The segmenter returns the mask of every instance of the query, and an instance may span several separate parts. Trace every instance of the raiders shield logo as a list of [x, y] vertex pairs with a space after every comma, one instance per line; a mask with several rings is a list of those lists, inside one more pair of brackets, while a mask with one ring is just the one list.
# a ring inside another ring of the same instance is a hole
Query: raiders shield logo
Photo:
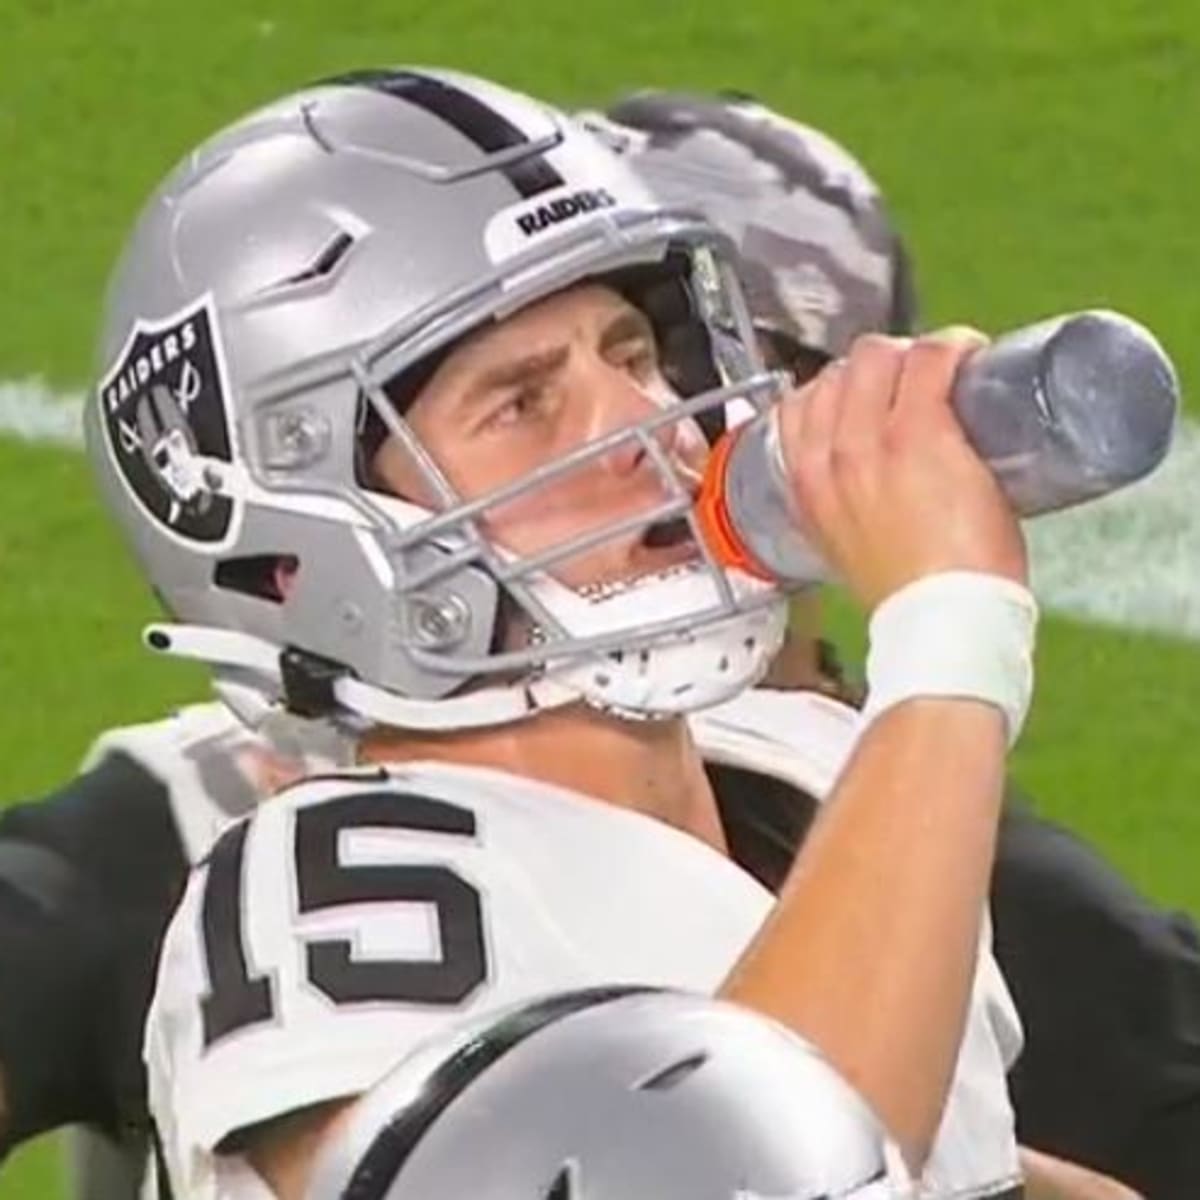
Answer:
[[222, 540], [230, 528], [234, 505], [228, 497], [214, 493], [204, 468], [204, 460], [231, 461], [231, 435], [223, 364], [211, 302], [206, 297], [194, 305], [161, 321], [138, 321], [122, 352], [99, 383], [98, 396], [110, 451], [131, 491], [158, 522], [183, 539], [214, 543]]

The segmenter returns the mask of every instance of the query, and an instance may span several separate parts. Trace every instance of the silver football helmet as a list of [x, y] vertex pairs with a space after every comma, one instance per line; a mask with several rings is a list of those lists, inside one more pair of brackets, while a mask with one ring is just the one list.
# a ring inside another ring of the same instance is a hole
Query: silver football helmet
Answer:
[[[238, 120], [190, 154], [157, 189], [137, 221], [109, 287], [100, 347], [102, 374], [84, 419], [89, 453], [107, 498], [161, 600], [178, 623], [148, 630], [152, 647], [212, 663], [227, 696], [260, 697], [302, 715], [411, 727], [458, 728], [502, 722], [578, 698], [627, 716], [671, 715], [717, 703], [758, 679], [781, 639], [785, 606], [773, 587], [720, 567], [703, 542], [692, 512], [692, 494], [660, 443], [664, 428], [722, 413], [732, 401], [769, 404], [780, 382], [762, 369], [727, 239], [697, 213], [665, 207], [602, 141], [551, 108], [494, 84], [452, 72], [391, 68], [315, 84]], [[405, 420], [406, 405], [457, 340], [584, 279], [608, 282], [648, 314], [681, 398], [484, 496], [464, 501]], [[661, 504], [527, 556], [488, 540], [479, 525], [496, 506], [594, 460], [620, 442], [638, 446], [661, 478]], [[605, 539], [645, 536], [668, 525], [695, 539], [696, 555], [686, 566], [615, 584], [570, 589], [554, 577], [556, 564]], [[364, 480], [363, 453], [386, 437], [401, 439], [439, 503], [431, 508], [374, 489]], [[290, 565], [286, 591], [271, 583], [279, 563]], [[506, 639], [516, 613], [524, 636]]]
[[785, 1029], [730, 1004], [680, 993], [601, 989], [558, 996], [523, 1007], [458, 1038], [452, 1049], [439, 1042], [404, 1062], [351, 1109], [317, 1159], [306, 1200], [669, 1200], [814, 1200], [838, 1197], [883, 1200], [908, 1193], [908, 1175], [862, 1100], [812, 1049]]
[[742, 284], [757, 328], [784, 341], [779, 350], [785, 362], [797, 350], [809, 353], [811, 366], [844, 354], [855, 337], [867, 331], [911, 334], [918, 320], [910, 261], [878, 187], [861, 162], [829, 136], [738, 94], [705, 95], [648, 90], [623, 96], [602, 112], [581, 112], [579, 119], [632, 162], [664, 204], [687, 203], [699, 209], [738, 244]]

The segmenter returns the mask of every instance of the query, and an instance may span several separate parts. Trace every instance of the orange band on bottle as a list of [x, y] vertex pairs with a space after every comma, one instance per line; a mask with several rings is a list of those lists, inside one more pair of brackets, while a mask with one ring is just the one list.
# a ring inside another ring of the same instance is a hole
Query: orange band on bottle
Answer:
[[723, 567], [734, 568], [757, 578], [769, 581], [774, 579], [746, 550], [731, 519], [726, 502], [726, 479], [730, 455], [742, 431], [738, 429], [727, 432], [714, 445], [706, 464], [695, 506], [696, 515], [707, 546], [714, 557]]

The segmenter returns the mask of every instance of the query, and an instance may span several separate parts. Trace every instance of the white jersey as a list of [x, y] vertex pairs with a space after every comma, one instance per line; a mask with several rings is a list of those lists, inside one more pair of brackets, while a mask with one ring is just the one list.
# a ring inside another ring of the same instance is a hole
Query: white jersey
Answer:
[[[962, 1197], [994, 1194], [1018, 1178], [1013, 1122], [1004, 1076], [1021, 1048], [1021, 1030], [1013, 1004], [990, 952], [990, 932], [987, 928], [963, 1045], [947, 1111], [924, 1181], [931, 1195]], [[193, 862], [206, 853], [217, 833], [255, 805], [254, 785], [247, 772], [232, 768], [264, 747], [222, 705], [210, 704], [187, 709], [171, 720], [113, 732], [98, 743], [92, 759], [116, 750], [131, 756], [166, 785], [188, 854]], [[693, 731], [705, 759], [778, 778], [821, 800], [831, 791], [861, 728], [857, 712], [815, 693], [758, 691], [692, 718]], [[303, 741], [310, 768], [346, 759], [346, 748], [330, 742], [311, 754], [312, 742]], [[612, 851], [624, 877], [628, 874], [623, 849]], [[715, 978], [722, 977], [737, 955], [730, 955]], [[664, 984], [689, 986], [684, 978], [666, 978]], [[596, 804], [573, 795], [569, 802], [581, 801], [589, 812]], [[299, 743], [292, 739], [283, 751], [293, 755]], [[654, 868], [665, 881], [664, 868]]]
[[700, 841], [658, 821], [563, 790], [483, 769], [422, 764], [313, 781], [288, 789], [222, 835], [204, 867], [195, 873], [166, 936], [145, 1040], [151, 1105], [176, 1193], [199, 1200], [218, 1197], [213, 1152], [229, 1133], [311, 1103], [356, 1095], [370, 1088], [404, 1053], [463, 1021], [538, 995], [600, 984], [627, 983], [714, 992], [773, 904], [770, 893], [732, 861]]

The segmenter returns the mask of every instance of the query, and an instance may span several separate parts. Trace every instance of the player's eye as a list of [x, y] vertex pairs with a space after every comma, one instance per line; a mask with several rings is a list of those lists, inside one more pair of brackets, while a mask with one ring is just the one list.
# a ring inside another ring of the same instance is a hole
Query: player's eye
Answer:
[[511, 428], [545, 416], [549, 406], [549, 388], [541, 382], [523, 386], [508, 395], [492, 408], [481, 425], [486, 429]]
[[657, 349], [652, 339], [648, 336], [630, 338], [613, 347], [608, 354], [609, 361], [626, 372], [637, 381], [643, 383], [653, 381], [659, 374], [659, 362]]

